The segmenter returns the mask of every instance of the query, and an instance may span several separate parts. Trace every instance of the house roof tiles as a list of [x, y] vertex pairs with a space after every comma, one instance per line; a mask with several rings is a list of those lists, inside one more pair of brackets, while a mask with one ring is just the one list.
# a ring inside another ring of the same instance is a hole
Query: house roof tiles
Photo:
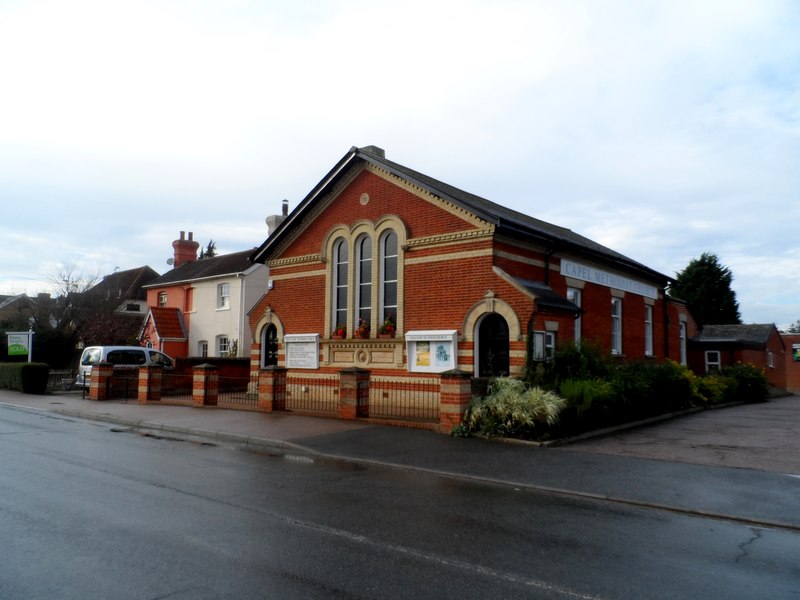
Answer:
[[556, 292], [549, 286], [541, 282], [515, 278], [515, 282], [534, 296], [539, 307], [569, 312], [575, 314], [581, 313], [582, 309], [574, 303], [565, 298]]
[[105, 277], [85, 293], [88, 296], [103, 296], [114, 298], [123, 298], [129, 300], [146, 300], [146, 293], [142, 287], [159, 277], [158, 273], [148, 265], [123, 271], [118, 271]]
[[151, 307], [150, 313], [155, 331], [160, 339], [183, 340], [187, 339], [187, 335], [181, 311], [177, 308], [169, 307]]
[[250, 269], [253, 265], [249, 258], [254, 250], [247, 250], [209, 258], [204, 258], [189, 262], [171, 270], [154, 280], [144, 287], [149, 288], [204, 279], [229, 276], [240, 274]]
[[695, 342], [711, 342], [716, 343], [725, 342], [729, 342], [753, 344], [766, 344], [775, 329], [775, 324], [721, 324], [719, 325], [705, 325], [700, 333], [691, 340]]

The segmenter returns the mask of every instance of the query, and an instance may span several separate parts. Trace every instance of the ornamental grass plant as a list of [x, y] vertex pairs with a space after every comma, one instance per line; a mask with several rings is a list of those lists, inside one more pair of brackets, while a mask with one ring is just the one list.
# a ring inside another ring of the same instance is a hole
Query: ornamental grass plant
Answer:
[[539, 387], [529, 387], [521, 380], [501, 376], [490, 383], [487, 397], [474, 398], [467, 411], [460, 434], [476, 433], [492, 437], [510, 437], [526, 439], [533, 439], [558, 421], [559, 412], [565, 405], [565, 401], [555, 393]]

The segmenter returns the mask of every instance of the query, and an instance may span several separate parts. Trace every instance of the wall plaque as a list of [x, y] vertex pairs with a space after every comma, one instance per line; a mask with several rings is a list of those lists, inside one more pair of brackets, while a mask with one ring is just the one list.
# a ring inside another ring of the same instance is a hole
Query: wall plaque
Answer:
[[290, 369], [319, 369], [319, 334], [288, 334], [284, 336], [284, 344], [286, 360], [286, 367]]

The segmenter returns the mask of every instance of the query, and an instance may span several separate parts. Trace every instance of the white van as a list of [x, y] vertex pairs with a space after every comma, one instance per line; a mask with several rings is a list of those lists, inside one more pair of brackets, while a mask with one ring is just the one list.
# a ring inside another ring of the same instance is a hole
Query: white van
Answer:
[[116, 365], [127, 367], [137, 367], [147, 365], [161, 365], [168, 368], [173, 366], [173, 359], [159, 351], [144, 347], [134, 346], [91, 346], [85, 348], [80, 359], [77, 377], [75, 383], [79, 386], [89, 387], [92, 366], [101, 362], [106, 362]]

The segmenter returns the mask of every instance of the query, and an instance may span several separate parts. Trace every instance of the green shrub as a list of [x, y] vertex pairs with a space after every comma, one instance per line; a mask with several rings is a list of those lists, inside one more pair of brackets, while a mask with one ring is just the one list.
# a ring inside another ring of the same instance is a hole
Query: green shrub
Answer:
[[705, 404], [710, 405], [733, 402], [761, 402], [767, 400], [769, 393], [769, 385], [763, 370], [749, 364], [738, 363], [724, 368], [718, 373], [713, 373], [697, 378], [696, 389]]
[[607, 406], [609, 402], [613, 397], [614, 391], [610, 382], [606, 380], [598, 379], [567, 379], [560, 384], [559, 391], [559, 395], [565, 399], [568, 408], [574, 409], [576, 417], [580, 417], [599, 405]]
[[769, 385], [763, 370], [751, 364], [737, 363], [722, 369], [722, 375], [730, 378], [735, 381], [735, 388], [728, 393], [728, 401], [743, 402], [761, 402], [766, 401], [769, 395]]
[[30, 394], [42, 394], [46, 393], [49, 371], [49, 365], [42, 363], [2, 363], [0, 366], [0, 388], [18, 391]]
[[734, 388], [736, 382], [731, 378], [717, 373], [713, 373], [702, 377], [698, 377], [696, 386], [697, 392], [705, 405], [714, 405], [723, 403], [728, 401], [728, 396]]
[[614, 369], [614, 365], [609, 354], [603, 350], [601, 345], [585, 340], [578, 344], [571, 342], [560, 345], [555, 352], [552, 366], [553, 376], [556, 383], [570, 379], [583, 379], [587, 380], [608, 378]]
[[554, 393], [538, 387], [528, 387], [521, 380], [509, 378], [497, 378], [490, 383], [488, 396], [481, 398], [473, 398], [463, 422], [468, 433], [476, 432], [484, 435], [500, 437], [534, 438], [549, 425], [557, 423], [559, 411], [565, 406], [565, 401]]
[[559, 421], [556, 426], [552, 428], [551, 435], [555, 437], [574, 435], [585, 431], [604, 427], [613, 422], [618, 397], [612, 385], [611, 381], [602, 379], [567, 379], [562, 382], [559, 388], [559, 394], [565, 399], [566, 405], [559, 415]]
[[651, 366], [652, 374], [650, 379], [651, 391], [651, 405], [648, 414], [659, 414], [684, 410], [690, 408], [696, 404], [697, 399], [695, 391], [694, 376], [688, 368], [672, 360], [666, 360], [662, 363]]

